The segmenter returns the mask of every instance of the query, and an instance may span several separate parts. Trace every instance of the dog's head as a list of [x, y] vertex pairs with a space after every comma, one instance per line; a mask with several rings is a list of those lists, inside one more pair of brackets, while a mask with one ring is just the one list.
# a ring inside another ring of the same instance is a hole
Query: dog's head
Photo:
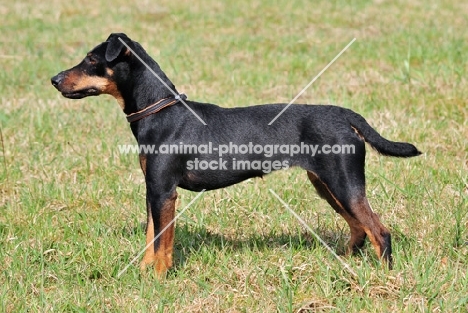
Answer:
[[100, 44], [90, 51], [82, 61], [77, 65], [67, 70], [63, 71], [51, 78], [52, 85], [66, 97], [72, 99], [78, 99], [90, 96], [96, 96], [102, 94], [109, 94], [113, 96], [123, 105], [122, 95], [118, 87], [119, 81], [125, 80], [123, 73], [128, 72], [129, 64], [134, 49], [142, 49], [140, 45], [132, 40], [123, 33], [110, 34], [106, 41]]

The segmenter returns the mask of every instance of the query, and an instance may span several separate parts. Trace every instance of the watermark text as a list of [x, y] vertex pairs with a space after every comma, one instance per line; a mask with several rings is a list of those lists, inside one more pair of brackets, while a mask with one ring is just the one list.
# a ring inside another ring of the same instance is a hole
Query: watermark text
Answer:
[[215, 154], [221, 157], [228, 155], [262, 155], [268, 158], [278, 155], [286, 155], [290, 156], [301, 155], [309, 155], [313, 157], [322, 154], [326, 155], [331, 154], [355, 154], [355, 146], [352, 144], [326, 144], [322, 145], [314, 144], [309, 144], [302, 142], [299, 144], [255, 144], [251, 142], [244, 144], [238, 144], [231, 142], [227, 144], [214, 144], [211, 142], [204, 144], [187, 144], [180, 142], [177, 144], [146, 145], [119, 145], [118, 147], [120, 154], [127, 154], [131, 153], [136, 154], [173, 154], [200, 155]]

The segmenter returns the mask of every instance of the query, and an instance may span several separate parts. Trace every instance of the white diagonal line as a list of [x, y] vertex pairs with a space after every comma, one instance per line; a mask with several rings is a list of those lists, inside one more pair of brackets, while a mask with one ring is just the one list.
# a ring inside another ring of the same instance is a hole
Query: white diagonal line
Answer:
[[342, 49], [340, 53], [321, 70], [302, 90], [298, 93], [296, 97], [293, 98], [285, 108], [270, 121], [268, 125], [272, 125], [275, 120], [284, 113], [284, 111], [300, 97], [317, 79], [335, 62], [354, 42], [356, 39], [355, 37], [346, 47]]
[[[184, 212], [187, 209], [199, 198], [206, 189], [204, 189], [198, 193], [196, 197], [191, 200], [181, 211], [181, 212], [177, 214], [171, 222], [159, 232], [149, 244], [147, 244], [145, 248], [141, 250], [137, 256], [129, 262], [125, 268], [118, 273], [117, 278], [119, 278], [136, 260], [140, 258], [140, 257], [149, 247], [153, 245], [154, 241], [155, 241], [173, 224]], [[149, 225], [146, 227], [150, 227]]]
[[342, 264], [353, 276], [358, 277], [358, 276], [351, 268], [347, 263], [343, 261], [343, 259], [338, 256], [326, 243], [326, 242], [319, 237], [296, 212], [293, 211], [286, 202], [279, 197], [272, 189], [269, 189], [270, 192], [292, 213], [306, 229], [316, 237], [319, 241], [333, 256], [339, 260]]
[[[118, 38], [137, 58], [142, 64], [146, 66], [149, 71], [175, 96], [178, 97], [179, 95], [174, 91], [161, 79], [159, 75], [157, 75], [153, 69], [138, 55], [119, 37]], [[197, 115], [195, 111], [189, 107], [183, 99], [179, 99], [185, 106], [194, 116], [198, 118], [198, 120], [206, 126], [207, 125], [202, 118], [198, 115]]]

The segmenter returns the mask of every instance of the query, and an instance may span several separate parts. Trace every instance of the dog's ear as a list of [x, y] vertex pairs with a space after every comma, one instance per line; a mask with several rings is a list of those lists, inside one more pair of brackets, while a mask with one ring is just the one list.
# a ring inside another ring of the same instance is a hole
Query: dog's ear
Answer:
[[110, 62], [116, 59], [122, 52], [122, 51], [126, 51], [128, 50], [124, 44], [122, 42], [123, 40], [126, 44], [130, 44], [132, 42], [130, 38], [128, 38], [125, 34], [121, 33], [114, 33], [110, 35], [106, 41], [108, 42], [107, 49], [106, 48], [105, 58], [107, 62]]

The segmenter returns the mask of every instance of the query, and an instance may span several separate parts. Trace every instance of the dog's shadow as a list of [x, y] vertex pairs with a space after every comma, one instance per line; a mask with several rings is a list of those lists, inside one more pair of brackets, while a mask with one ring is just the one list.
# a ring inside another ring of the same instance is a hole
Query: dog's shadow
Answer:
[[[301, 250], [313, 250], [322, 245], [311, 232], [293, 230], [289, 233], [279, 233], [272, 231], [266, 234], [253, 234], [244, 239], [233, 239], [232, 236], [227, 236], [217, 232], [211, 231], [203, 226], [190, 226], [186, 224], [179, 225], [176, 229], [174, 251], [174, 264], [176, 268], [183, 267], [188, 260], [194, 255], [205, 253], [206, 250], [210, 251], [215, 254], [224, 251], [229, 254], [238, 252], [243, 250], [258, 251], [274, 250], [280, 247], [294, 251]], [[314, 229], [314, 231], [326, 244], [340, 255], [346, 254], [346, 244], [348, 240], [347, 234], [338, 230]], [[243, 231], [239, 229], [239, 234]]]
[[[233, 239], [234, 236], [228, 236], [218, 232], [212, 231], [204, 226], [196, 225], [182, 222], [176, 226], [174, 245], [174, 266], [171, 272], [177, 272], [177, 268], [183, 268], [186, 263], [192, 258], [196, 258], [201, 256], [209, 251], [216, 259], [216, 253], [236, 254], [240, 251], [250, 250], [253, 251], [262, 251], [273, 250], [279, 248], [290, 249], [291, 251], [306, 250], [314, 250], [318, 248], [323, 248], [323, 243], [318, 240], [311, 232], [304, 230], [299, 231], [295, 228], [289, 232], [278, 233], [273, 230], [266, 234], [253, 234], [243, 239]], [[347, 230], [341, 229], [336, 229], [314, 228], [314, 233], [328, 246], [340, 256], [345, 256], [347, 249], [347, 245], [349, 237]], [[135, 236], [140, 237], [145, 234], [146, 223], [141, 223], [132, 227], [125, 227], [122, 231], [123, 236]], [[396, 230], [396, 240], [403, 243], [407, 241], [406, 237]], [[363, 252], [370, 249], [370, 244], [368, 241], [363, 248]], [[237, 234], [241, 234], [242, 230], [240, 229]]]

